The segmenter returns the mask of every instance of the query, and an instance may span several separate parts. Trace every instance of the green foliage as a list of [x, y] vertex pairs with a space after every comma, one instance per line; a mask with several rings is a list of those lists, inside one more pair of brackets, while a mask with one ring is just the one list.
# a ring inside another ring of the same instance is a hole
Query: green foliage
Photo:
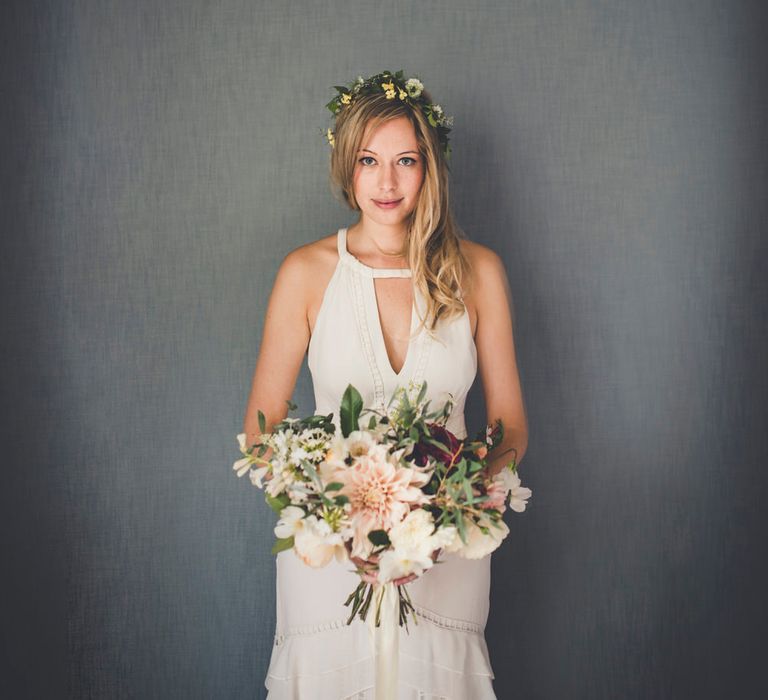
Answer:
[[284, 508], [290, 503], [290, 499], [287, 493], [282, 493], [276, 497], [271, 496], [270, 494], [265, 492], [265, 499], [269, 506], [279, 515]]
[[359, 430], [359, 425], [358, 420], [363, 407], [362, 397], [356, 388], [350, 383], [343, 394], [340, 410], [340, 421], [342, 433], [345, 438], [353, 431]]
[[371, 542], [373, 544], [377, 546], [389, 546], [391, 543], [386, 531], [382, 529], [374, 530], [368, 533], [368, 538]]
[[289, 549], [294, 546], [294, 536], [291, 536], [287, 538], [278, 538], [272, 548], [271, 553], [273, 554], [277, 554], [282, 551]]

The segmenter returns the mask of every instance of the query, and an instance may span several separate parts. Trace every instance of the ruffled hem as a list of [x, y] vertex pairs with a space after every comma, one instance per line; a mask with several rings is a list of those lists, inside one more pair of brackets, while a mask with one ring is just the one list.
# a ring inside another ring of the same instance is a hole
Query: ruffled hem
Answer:
[[[375, 666], [367, 623], [356, 619], [348, 626], [345, 619], [310, 628], [296, 628], [277, 635], [265, 683], [269, 700], [355, 700], [359, 697], [372, 699], [375, 676]], [[416, 608], [418, 625], [409, 617], [409, 633], [401, 627], [399, 637], [399, 700], [420, 700], [433, 697], [448, 700], [496, 700], [492, 684], [493, 674], [482, 629], [474, 623], [442, 617], [424, 608]]]

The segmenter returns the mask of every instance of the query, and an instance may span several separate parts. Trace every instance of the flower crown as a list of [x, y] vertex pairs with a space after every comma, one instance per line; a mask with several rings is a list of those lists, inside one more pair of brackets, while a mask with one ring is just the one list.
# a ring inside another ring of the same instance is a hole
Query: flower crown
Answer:
[[[446, 158], [450, 156], [451, 149], [448, 143], [448, 134], [453, 123], [453, 117], [446, 117], [440, 104], [433, 104], [426, 100], [423, 94], [424, 86], [418, 78], [412, 77], [403, 81], [403, 70], [392, 73], [388, 70], [365, 79], [361, 75], [349, 86], [333, 86], [339, 92], [326, 106], [335, 116], [345, 107], [351, 105], [360, 95], [384, 93], [388, 99], [398, 99], [415, 107], [420, 108], [430, 125], [436, 129], [438, 138]], [[326, 137], [331, 147], [335, 146], [335, 132], [329, 127], [326, 131]]]

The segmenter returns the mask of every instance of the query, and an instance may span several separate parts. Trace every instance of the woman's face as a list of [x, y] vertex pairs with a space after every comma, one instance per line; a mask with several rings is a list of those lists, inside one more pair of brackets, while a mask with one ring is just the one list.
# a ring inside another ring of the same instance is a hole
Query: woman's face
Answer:
[[[397, 226], [403, 223], [414, 209], [424, 176], [424, 162], [419, 152], [414, 126], [407, 117], [403, 116], [385, 122], [363, 139], [357, 158], [353, 180], [354, 193], [363, 215], [382, 225]], [[387, 207], [380, 204], [391, 201], [397, 202]]]

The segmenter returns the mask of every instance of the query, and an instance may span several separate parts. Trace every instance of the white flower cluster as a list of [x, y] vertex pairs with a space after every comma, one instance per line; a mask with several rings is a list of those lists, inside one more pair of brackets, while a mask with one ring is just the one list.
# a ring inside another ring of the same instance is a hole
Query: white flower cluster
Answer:
[[299, 432], [289, 429], [285, 431], [273, 433], [266, 442], [274, 451], [270, 460], [272, 464], [272, 477], [266, 485], [266, 490], [269, 495], [275, 497], [285, 490], [293, 502], [305, 502], [309, 493], [317, 493], [317, 488], [311, 477], [307, 475], [302, 466], [304, 460], [316, 465], [322, 461], [329, 446], [329, 436], [323, 429], [305, 429]]

